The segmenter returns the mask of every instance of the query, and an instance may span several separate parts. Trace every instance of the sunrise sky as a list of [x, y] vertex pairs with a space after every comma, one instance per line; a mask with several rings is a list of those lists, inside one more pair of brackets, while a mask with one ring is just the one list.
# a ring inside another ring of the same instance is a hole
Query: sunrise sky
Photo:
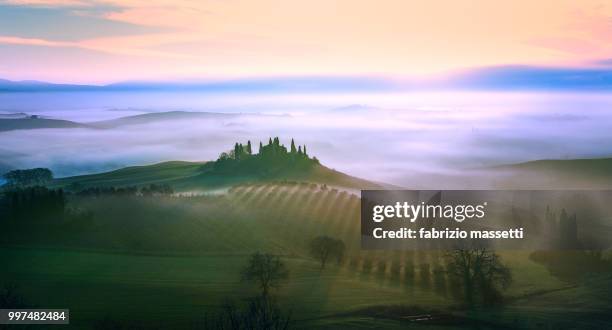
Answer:
[[15, 80], [33, 79], [57, 82], [84, 83], [105, 83], [130, 80], [204, 79], [210, 78], [300, 75], [354, 75], [419, 76], [444, 73], [469, 68], [505, 65], [524, 65], [586, 68], [612, 66], [612, 2], [582, 0], [578, 1], [330, 1], [146, 0], [0, 0], [0, 78]]

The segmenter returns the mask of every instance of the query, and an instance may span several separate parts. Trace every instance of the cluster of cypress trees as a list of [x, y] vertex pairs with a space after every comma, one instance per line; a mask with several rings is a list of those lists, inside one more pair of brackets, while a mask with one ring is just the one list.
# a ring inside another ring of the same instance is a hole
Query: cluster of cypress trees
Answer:
[[202, 171], [215, 171], [218, 173], [223, 173], [257, 175], [272, 175], [284, 171], [303, 171], [318, 163], [316, 157], [310, 158], [307, 153], [306, 145], [296, 145], [292, 138], [289, 150], [284, 144], [281, 144], [279, 138], [269, 138], [268, 144], [259, 143], [259, 150], [255, 154], [250, 140], [246, 144], [235, 143], [233, 149], [220, 155], [216, 162], [203, 165]]
[[218, 160], [224, 161], [225, 160], [238, 160], [238, 161], [246, 159], [252, 156], [258, 156], [263, 158], [267, 158], [279, 156], [292, 156], [292, 158], [309, 158], [307, 151], [306, 145], [302, 146], [300, 145], [296, 146], [294, 139], [291, 139], [291, 145], [289, 151], [285, 145], [281, 144], [279, 138], [275, 137], [274, 139], [270, 138], [267, 145], [263, 145], [262, 141], [259, 144], [259, 149], [257, 154], [253, 153], [252, 145], [250, 139], [245, 146], [241, 143], [235, 143], [234, 148], [229, 153], [225, 152], [221, 154]]
[[286, 147], [282, 144], [280, 144], [279, 138], [275, 137], [274, 139], [270, 138], [268, 144], [264, 146], [260, 141], [259, 152], [258, 154], [263, 156], [268, 155], [282, 155], [287, 154], [297, 156], [302, 156], [308, 158], [306, 150], [306, 145], [302, 146], [300, 145], [297, 149], [295, 144], [294, 139], [291, 139], [291, 144], [289, 152]]

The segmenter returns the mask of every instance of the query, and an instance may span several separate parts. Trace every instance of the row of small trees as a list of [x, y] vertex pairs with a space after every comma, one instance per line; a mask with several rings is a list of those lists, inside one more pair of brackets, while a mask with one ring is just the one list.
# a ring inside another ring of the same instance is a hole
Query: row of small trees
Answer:
[[[453, 290], [457, 298], [461, 298], [467, 306], [498, 303], [502, 301], [502, 293], [512, 282], [512, 275], [510, 269], [502, 263], [499, 256], [492, 250], [479, 246], [468, 249], [457, 249], [447, 252], [444, 256], [446, 267], [433, 269], [437, 289], [445, 287], [444, 280], [445, 275], [449, 277], [449, 282], [456, 286]], [[289, 271], [278, 256], [257, 253], [252, 255], [247, 267], [243, 270], [243, 279], [256, 282], [261, 290], [263, 296], [268, 296], [271, 288], [278, 286], [280, 282], [288, 278]], [[309, 242], [309, 254], [319, 262], [322, 271], [329, 260], [334, 260], [340, 263], [345, 254], [345, 244], [340, 240], [325, 236], [319, 236]], [[430, 274], [429, 264], [426, 268], [420, 271], [421, 277], [420, 281], [428, 283]]]
[[141, 187], [132, 186], [124, 187], [93, 187], [81, 189], [75, 192], [76, 195], [81, 196], [92, 196], [96, 197], [101, 196], [153, 196], [170, 195], [174, 194], [174, 190], [169, 184], [151, 184]]

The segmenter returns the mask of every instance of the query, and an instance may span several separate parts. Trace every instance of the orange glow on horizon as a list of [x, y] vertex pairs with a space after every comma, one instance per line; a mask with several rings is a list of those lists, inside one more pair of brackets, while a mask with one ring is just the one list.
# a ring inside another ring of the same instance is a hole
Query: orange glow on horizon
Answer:
[[16, 48], [12, 53], [38, 53], [42, 61], [32, 61], [30, 56], [1, 55], [10, 65], [0, 65], [0, 76], [15, 79], [44, 79], [61, 82], [109, 82], [134, 79], [163, 79], [287, 75], [343, 75], [376, 74], [391, 76], [400, 75], [426, 75], [473, 67], [515, 64], [538, 65], [587, 65], [594, 60], [612, 57], [612, 6], [595, 1], [516, 1], [503, 3], [486, 1], [322, 1], [238, 1], [102, 0], [98, 1], [72, 0], [10, 0], [0, 2], [6, 6], [25, 8], [51, 8], [71, 15], [144, 28], [146, 32], [102, 35], [71, 40], [39, 36], [0, 33], [0, 46]]

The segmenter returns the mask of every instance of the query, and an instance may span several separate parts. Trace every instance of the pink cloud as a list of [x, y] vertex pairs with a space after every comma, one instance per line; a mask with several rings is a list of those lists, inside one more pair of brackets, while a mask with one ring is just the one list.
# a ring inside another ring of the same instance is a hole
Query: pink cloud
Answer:
[[186, 38], [182, 35], [164, 34], [158, 35], [143, 35], [101, 38], [83, 40], [74, 42], [56, 41], [34, 38], [25, 38], [10, 36], [0, 36], [0, 44], [26, 45], [33, 46], [56, 47], [68, 47], [85, 49], [120, 55], [145, 56], [179, 58], [194, 58], [192, 56], [148, 49], [147, 48], [168, 42], [178, 40], [191, 41], [193, 38]]
[[59, 47], [78, 47], [78, 43], [73, 42], [53, 41], [46, 40], [42, 39], [32, 38], [26, 38], [7, 36], [0, 36], [0, 43], [3, 44], [29, 45], [36, 46]]
[[52, 7], [75, 6], [87, 6], [93, 4], [90, 2], [79, 0], [4, 0], [0, 2], [0, 3], [12, 5], [27, 5], [31, 6]]

